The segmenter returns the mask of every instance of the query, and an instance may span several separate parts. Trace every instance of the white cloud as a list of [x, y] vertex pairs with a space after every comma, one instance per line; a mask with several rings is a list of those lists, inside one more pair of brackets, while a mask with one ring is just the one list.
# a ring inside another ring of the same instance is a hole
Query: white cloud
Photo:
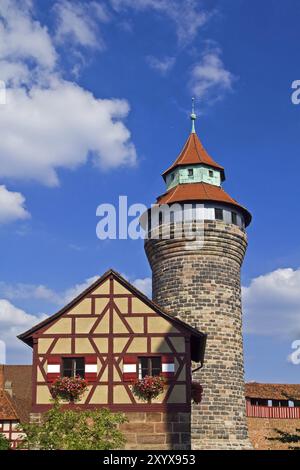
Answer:
[[[34, 19], [31, 1], [1, 0], [0, 5], [0, 72], [7, 83], [6, 104], [0, 107], [0, 177], [30, 180], [53, 186], [59, 183], [57, 172], [59, 168], [74, 169], [86, 163], [91, 156], [96, 166], [102, 170], [113, 169], [123, 165], [133, 166], [136, 161], [136, 150], [130, 139], [130, 132], [123, 122], [130, 110], [128, 101], [120, 99], [98, 99], [91, 93], [72, 82], [63, 80], [62, 73], [58, 68], [58, 55], [47, 29]], [[76, 34], [77, 40], [82, 43], [91, 44], [84, 34], [79, 35], [81, 23], [71, 22], [75, 28], [72, 32], [64, 22], [65, 34]], [[92, 2], [94, 17], [106, 21], [105, 11], [100, 4]], [[84, 7], [77, 2], [74, 6], [75, 13]], [[60, 6], [66, 10], [69, 4], [65, 0]], [[89, 22], [89, 33], [94, 34]]]
[[99, 276], [93, 276], [80, 283], [77, 284], [69, 288], [64, 291], [58, 292], [42, 284], [38, 285], [25, 283], [9, 284], [4, 282], [0, 282], [0, 295], [12, 301], [33, 299], [38, 300], [42, 300], [56, 305], [60, 307], [64, 306], [80, 294], [99, 278]]
[[137, 279], [136, 279], [132, 281], [132, 284], [138, 289], [151, 299], [152, 297], [152, 279], [148, 277], [145, 278]]
[[166, 57], [162, 59], [159, 59], [153, 56], [148, 56], [146, 59], [150, 67], [155, 70], [159, 72], [160, 74], [165, 75], [172, 69], [174, 65], [176, 60], [175, 57]]
[[116, 168], [122, 165], [134, 166], [136, 159], [136, 152], [134, 146], [130, 141], [130, 132], [121, 121], [129, 114], [129, 105], [127, 101], [114, 99], [106, 100], [97, 99], [89, 92], [70, 82], [57, 81], [55, 85], [47, 89], [34, 87], [28, 92], [24, 89], [9, 89], [6, 94], [7, 104], [0, 108], [0, 177], [12, 177], [22, 179], [33, 179], [51, 186], [59, 184], [56, 169], [61, 168], [75, 168], [85, 163], [90, 153], [93, 157], [96, 166], [104, 170]]
[[12, 192], [8, 190], [4, 185], [0, 185], [0, 224], [8, 223], [20, 219], [26, 219], [30, 217], [30, 215], [27, 211], [24, 206], [25, 202], [25, 198], [21, 193], [17, 192]]
[[88, 5], [85, 3], [63, 0], [55, 5], [54, 9], [58, 18], [58, 22], [56, 34], [56, 38], [59, 43], [63, 43], [67, 39], [82, 46], [103, 49], [104, 47], [104, 42], [100, 34], [99, 28], [98, 26], [99, 22], [106, 22], [109, 20], [109, 16], [105, 7], [105, 6], [93, 1], [88, 3]]
[[221, 54], [220, 49], [213, 49], [215, 50], [208, 51], [204, 53], [199, 63], [196, 64], [192, 67], [190, 84], [192, 93], [198, 98], [208, 98], [214, 101], [222, 99], [225, 93], [232, 90], [232, 86], [235, 79], [234, 75], [230, 71], [226, 69], [220, 56]]
[[6, 299], [0, 299], [0, 340], [4, 341], [8, 350], [10, 351], [24, 347], [23, 343], [17, 339], [17, 335], [18, 335], [29, 329], [33, 326], [46, 318], [46, 315], [34, 315], [26, 313], [23, 309], [18, 308]]
[[196, 0], [115, 0], [111, 0], [112, 7], [119, 12], [128, 9], [133, 9], [137, 11], [144, 11], [149, 9], [166, 16], [175, 24], [178, 40], [181, 45], [185, 45], [192, 41], [196, 36], [200, 28], [208, 21], [212, 14], [202, 8], [202, 5]]
[[24, 78], [29, 76], [29, 66], [22, 61], [31, 61], [31, 66], [33, 69], [37, 66], [43, 69], [54, 69], [56, 64], [57, 56], [56, 52], [47, 29], [34, 19], [32, 9], [32, 5], [30, 1], [10, 0], [1, 0], [0, 5], [0, 74], [4, 70], [3, 74], [0, 78], [2, 80], [13, 81], [15, 84], [19, 77]]
[[92, 284], [98, 280], [100, 276], [94, 276], [87, 279], [82, 283], [77, 284], [66, 290], [61, 297], [63, 303], [68, 303], [80, 294]]
[[151, 299], [152, 297], [152, 280], [150, 277], [142, 278], [132, 278], [123, 272], [121, 275], [126, 279], [133, 285]]
[[279, 336], [287, 338], [297, 338], [300, 333], [300, 269], [284, 268], [286, 269], [279, 269], [253, 279], [248, 287], [243, 287], [242, 291], [243, 297], [244, 323], [244, 329], [246, 333], [250, 333], [258, 335]]

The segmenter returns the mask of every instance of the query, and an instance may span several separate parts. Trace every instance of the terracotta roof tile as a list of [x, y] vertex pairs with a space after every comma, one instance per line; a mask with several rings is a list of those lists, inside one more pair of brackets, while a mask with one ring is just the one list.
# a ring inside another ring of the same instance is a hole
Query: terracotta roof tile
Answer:
[[163, 174], [164, 177], [173, 169], [180, 165], [200, 164], [204, 164], [215, 168], [221, 171], [223, 181], [225, 179], [224, 168], [215, 162], [209, 155], [203, 146], [198, 137], [196, 133], [191, 133], [188, 138], [180, 154], [176, 160]]
[[212, 185], [205, 183], [188, 183], [186, 184], [180, 184], [176, 186], [157, 198], [157, 202], [159, 205], [166, 204], [170, 204], [178, 202], [201, 202], [208, 201], [225, 203], [236, 207], [244, 214], [246, 225], [250, 224], [251, 218], [251, 214], [235, 200], [228, 195], [221, 187]]
[[245, 396], [248, 398], [275, 399], [273, 400], [289, 400], [287, 399], [296, 400], [300, 400], [300, 384], [270, 384], [258, 383], [254, 382], [245, 384]]
[[12, 403], [10, 398], [6, 392], [4, 390], [0, 390], [0, 420], [17, 420], [18, 418], [17, 414]]
[[[0, 419], [17, 419], [26, 423], [29, 419], [29, 414], [31, 410], [32, 396], [32, 366], [26, 365], [4, 365], [3, 369], [4, 371], [4, 385], [6, 381], [11, 382], [13, 395], [11, 398], [4, 390], [0, 390]], [[2, 416], [1, 413], [1, 406], [2, 408]], [[10, 414], [13, 417], [9, 417]], [[8, 408], [7, 402], [9, 404]]]

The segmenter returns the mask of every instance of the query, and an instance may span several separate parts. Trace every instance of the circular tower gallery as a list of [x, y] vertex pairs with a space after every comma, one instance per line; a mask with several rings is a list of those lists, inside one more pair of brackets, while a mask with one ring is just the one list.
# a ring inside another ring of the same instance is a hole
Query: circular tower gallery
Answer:
[[[233, 199], [220, 187], [225, 178], [224, 169], [211, 158], [202, 145], [195, 131], [196, 114], [191, 114], [192, 130], [178, 158], [162, 175], [166, 184], [166, 192], [157, 198], [155, 208], [175, 204], [184, 215], [187, 206], [200, 206], [196, 222], [202, 227], [200, 242], [198, 236], [185, 235], [173, 237], [176, 220], [169, 218], [167, 223], [160, 220], [155, 227], [148, 210], [149, 236], [145, 241], [145, 250], [152, 270], [153, 292], [153, 300], [170, 314], [175, 315], [208, 335], [205, 360], [202, 368], [193, 374], [193, 379], [201, 383], [204, 390], [201, 404], [192, 406], [191, 440], [193, 449], [243, 449], [251, 447], [248, 435], [245, 412], [243, 347], [240, 272], [247, 246], [247, 238], [245, 230], [251, 220], [251, 214]], [[168, 237], [162, 236], [166, 230], [172, 235]], [[159, 231], [159, 236], [152, 236], [155, 231]]]

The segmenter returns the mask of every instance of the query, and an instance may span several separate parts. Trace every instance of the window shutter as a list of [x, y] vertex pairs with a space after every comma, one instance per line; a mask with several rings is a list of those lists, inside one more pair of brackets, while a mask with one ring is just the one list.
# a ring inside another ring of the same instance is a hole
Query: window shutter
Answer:
[[60, 377], [61, 373], [61, 358], [58, 356], [50, 356], [47, 360], [47, 381], [51, 383], [53, 382]]
[[162, 356], [162, 376], [166, 378], [173, 378], [175, 374], [175, 369], [174, 358], [170, 355], [166, 356]]
[[85, 359], [85, 379], [89, 382], [95, 382], [97, 378], [97, 356], [86, 356]]
[[135, 380], [138, 378], [137, 361], [137, 357], [135, 356], [124, 356], [123, 361], [123, 381], [126, 382], [130, 382]]

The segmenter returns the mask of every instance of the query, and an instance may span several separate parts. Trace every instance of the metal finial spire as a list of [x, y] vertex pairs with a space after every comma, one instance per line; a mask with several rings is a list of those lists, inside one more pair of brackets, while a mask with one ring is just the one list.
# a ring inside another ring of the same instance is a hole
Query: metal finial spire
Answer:
[[193, 96], [192, 101], [192, 112], [190, 116], [192, 121], [192, 128], [191, 132], [194, 133], [196, 133], [195, 126], [195, 121], [197, 117], [197, 115], [195, 113], [195, 99]]

